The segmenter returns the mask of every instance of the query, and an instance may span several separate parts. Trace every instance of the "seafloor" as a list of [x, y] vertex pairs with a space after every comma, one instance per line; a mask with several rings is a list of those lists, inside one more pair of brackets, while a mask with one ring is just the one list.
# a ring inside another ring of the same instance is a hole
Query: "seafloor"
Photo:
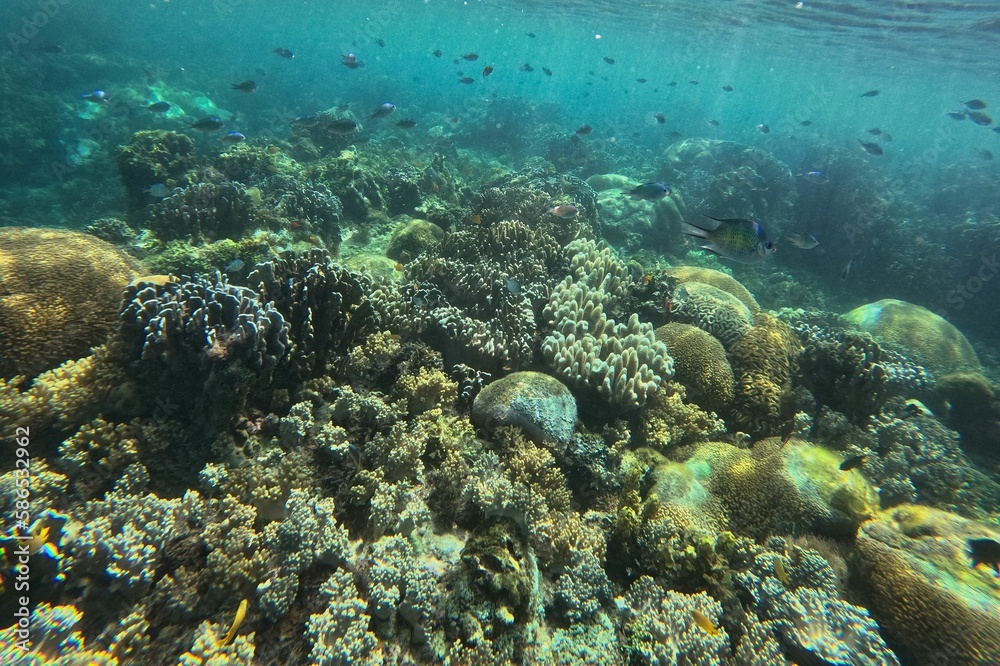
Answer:
[[[842, 308], [846, 293], [881, 280], [887, 294], [918, 301], [931, 270], [943, 271], [932, 232], [917, 242], [883, 193], [889, 185], [861, 154], [820, 147], [831, 183], [806, 183], [768, 151], [728, 141], [678, 137], [662, 154], [634, 152], [532, 122], [532, 108], [496, 99], [480, 120], [429, 124], [425, 143], [410, 143], [402, 130], [336, 136], [319, 124], [293, 127], [289, 137], [209, 150], [176, 128], [135, 131], [106, 161], [65, 174], [83, 209], [96, 184], [119, 178], [122, 189], [98, 188], [124, 212], [66, 228], [0, 227], [0, 411], [3, 562], [0, 619], [7, 626], [20, 608], [18, 547], [30, 549], [31, 641], [22, 652], [14, 625], [0, 632], [0, 662], [32, 664], [993, 664], [1000, 663], [1000, 583], [989, 559], [977, 564], [969, 551], [974, 540], [1000, 540], [1000, 406], [992, 376], [962, 332], [938, 314], [900, 299]], [[855, 220], [875, 239], [845, 285], [840, 263], [810, 272], [817, 251], [782, 246], [791, 263], [734, 267], [684, 242], [680, 223], [703, 215], [761, 217], [776, 240], [804, 230], [795, 220], [806, 205], [816, 225]], [[949, 257], [975, 272], [983, 246], [1000, 235], [995, 212], [949, 237]], [[521, 134], [536, 126], [539, 156], [524, 159], [523, 136], [490, 134], [492, 115], [516, 110]], [[625, 193], [652, 175], [673, 187], [663, 201], [642, 201]], [[944, 187], [923, 213], [938, 215], [971, 202]], [[18, 455], [30, 460], [30, 502], [19, 504]], [[548, 210], [572, 202], [580, 214], [562, 219]]]

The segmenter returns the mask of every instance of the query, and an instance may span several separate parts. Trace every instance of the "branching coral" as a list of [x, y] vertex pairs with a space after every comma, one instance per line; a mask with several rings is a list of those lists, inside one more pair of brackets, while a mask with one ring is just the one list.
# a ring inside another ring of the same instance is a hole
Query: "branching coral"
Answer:
[[698, 406], [686, 403], [686, 389], [675, 381], [666, 381], [660, 390], [647, 404], [647, 408], [637, 416], [635, 431], [636, 443], [648, 446], [661, 451], [697, 441], [704, 441], [725, 434], [725, 425], [714, 413], [701, 410]]
[[146, 226], [164, 240], [184, 239], [196, 244], [229, 238], [237, 239], [254, 230], [256, 217], [252, 199], [243, 186], [237, 183], [227, 182], [219, 184], [207, 182], [192, 184], [176, 190], [157, 202], [149, 205], [145, 211]]
[[659, 388], [661, 383], [673, 376], [673, 362], [664, 343], [656, 341], [651, 325], [640, 323], [634, 313], [625, 324], [619, 324], [608, 316], [629, 282], [626, 269], [605, 249], [600, 251], [592, 241], [579, 241], [569, 245], [568, 250], [575, 253], [571, 263], [572, 274], [555, 288], [544, 314], [553, 330], [543, 341], [542, 351], [548, 363], [568, 382], [593, 390], [610, 402], [626, 406], [642, 406]]
[[321, 613], [311, 615], [306, 624], [306, 634], [313, 647], [310, 656], [311, 662], [319, 666], [345, 666], [358, 663], [377, 665], [383, 663], [383, 654], [377, 637], [368, 629], [371, 619], [367, 612], [367, 604], [360, 596], [351, 574], [339, 569], [332, 574], [320, 588], [319, 594], [327, 600], [327, 608]]

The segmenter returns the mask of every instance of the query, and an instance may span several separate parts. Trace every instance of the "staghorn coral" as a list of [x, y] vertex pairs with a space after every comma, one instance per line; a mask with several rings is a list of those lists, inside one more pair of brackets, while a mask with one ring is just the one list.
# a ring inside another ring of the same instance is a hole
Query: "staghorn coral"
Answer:
[[273, 303], [273, 307], [288, 324], [289, 349], [286, 363], [278, 371], [277, 381], [301, 382], [325, 373], [329, 364], [342, 359], [356, 342], [374, 326], [374, 316], [368, 296], [370, 282], [368, 278], [331, 263], [328, 255], [319, 249], [300, 255], [286, 253], [279, 259], [258, 264], [247, 277], [247, 281], [260, 295], [262, 301]]
[[845, 314], [845, 319], [867, 331], [890, 346], [909, 352], [914, 358], [936, 374], [944, 374], [956, 371], [979, 371], [981, 367], [978, 357], [966, 337], [948, 321], [923, 307], [895, 299], [885, 299], [861, 306]]
[[691, 400], [707, 409], [717, 411], [731, 400], [735, 391], [735, 378], [724, 349], [719, 340], [698, 327], [680, 323], [669, 323], [654, 330], [657, 340], [664, 342], [670, 351], [675, 367], [675, 380], [684, 386]]
[[721, 271], [697, 266], [676, 266], [666, 270], [666, 275], [681, 284], [696, 282], [706, 284], [729, 293], [737, 298], [755, 315], [761, 308], [752, 294], [738, 281], [730, 275]]
[[207, 622], [201, 623], [195, 631], [193, 644], [189, 651], [180, 656], [178, 660], [178, 666], [238, 666], [254, 662], [255, 650], [255, 633], [239, 635], [227, 642], [225, 640], [224, 626], [218, 624]]
[[856, 572], [872, 601], [872, 613], [893, 640], [899, 643], [920, 664], [1000, 664], [1000, 606], [996, 594], [996, 582], [992, 571], [985, 567], [971, 568], [968, 554], [968, 540], [972, 538], [1000, 539], [996, 525], [990, 526], [925, 506], [903, 505], [885, 511], [861, 527], [856, 544]]
[[19, 375], [31, 378], [68, 360], [84, 356], [90, 347], [100, 345], [115, 328], [115, 314], [121, 299], [121, 291], [138, 273], [138, 263], [108, 243], [87, 234], [66, 230], [13, 227], [0, 228], [0, 275], [4, 276], [0, 296], [0, 379], [9, 379]]
[[699, 282], [687, 282], [676, 287], [669, 298], [668, 311], [679, 322], [692, 324], [709, 333], [723, 344], [728, 349], [746, 335], [753, 325], [753, 312], [737, 297], [728, 292], [713, 286]]
[[787, 414], [784, 398], [790, 387], [801, 345], [788, 325], [769, 314], [761, 312], [755, 318], [754, 326], [737, 342], [732, 345], [728, 352], [730, 362], [737, 379], [737, 392], [728, 409], [734, 426], [744, 430], [754, 438], [777, 434], [791, 414]]
[[156, 233], [159, 238], [165, 240], [185, 240], [197, 245], [226, 238], [239, 239], [255, 229], [256, 223], [255, 211], [251, 197], [240, 183], [226, 182], [221, 183], [199, 182], [177, 189], [157, 202], [149, 205], [145, 212], [145, 226]]
[[0, 631], [0, 662], [22, 666], [75, 666], [85, 664], [89, 666], [117, 666], [118, 662], [115, 653], [85, 647], [84, 635], [77, 628], [83, 618], [83, 613], [71, 605], [53, 606], [43, 600], [32, 610], [30, 621], [30, 631], [21, 636], [16, 623]]
[[[729, 636], [718, 628], [723, 608], [704, 592], [688, 595], [664, 589], [649, 576], [642, 576], [633, 582], [624, 596], [616, 600], [624, 623], [626, 649], [634, 663], [679, 666], [717, 666], [727, 663], [731, 655]], [[713, 631], [696, 623], [694, 612], [700, 613], [716, 627]]]
[[383, 286], [372, 294], [372, 301], [388, 329], [402, 333], [417, 333], [444, 354], [446, 366], [462, 363], [492, 373], [506, 366], [515, 366], [530, 361], [534, 351], [536, 322], [533, 300], [545, 298], [549, 292], [549, 283], [564, 274], [563, 252], [552, 236], [542, 230], [533, 230], [520, 221], [504, 221], [493, 225], [472, 225], [447, 235], [439, 245], [406, 264], [406, 276], [417, 285], [394, 287]]
[[592, 241], [577, 241], [566, 248], [574, 254], [571, 263], [572, 275], [557, 286], [543, 312], [553, 330], [543, 341], [542, 352], [550, 366], [570, 383], [590, 389], [609, 402], [629, 407], [642, 406], [659, 388], [661, 383], [673, 376], [673, 362], [664, 344], [655, 340], [650, 324], [641, 324], [633, 313], [626, 324], [619, 324], [608, 316], [627, 287], [629, 280], [625, 269], [606, 248], [600, 251]]

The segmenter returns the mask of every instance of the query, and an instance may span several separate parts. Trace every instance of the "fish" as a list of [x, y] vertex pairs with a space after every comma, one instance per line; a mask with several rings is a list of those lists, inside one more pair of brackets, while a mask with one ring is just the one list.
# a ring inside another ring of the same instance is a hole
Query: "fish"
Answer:
[[671, 194], [671, 188], [662, 182], [649, 182], [638, 186], [627, 193], [635, 199], [639, 199], [651, 201], [658, 201]]
[[874, 135], [874, 136], [878, 136], [882, 134], [882, 130], [879, 128], [873, 128], [868, 130], [868, 133]]
[[384, 48], [385, 44], [384, 40], [380, 38], [375, 39], [375, 43], [379, 46]]
[[553, 74], [551, 70], [547, 67], [542, 67], [542, 71], [548, 76], [552, 76]]
[[51, 42], [46, 42], [39, 47], [39, 51], [46, 54], [50, 54], [54, 55], [63, 53], [65, 50], [62, 46]]
[[860, 141], [859, 139], [859, 143], [864, 151], [872, 155], [881, 156], [884, 152], [882, 147], [875, 143]]
[[694, 85], [699, 85], [699, 81], [697, 80], [689, 80], [689, 84]]
[[970, 120], [971, 120], [978, 125], [983, 126], [988, 126], [993, 123], [993, 119], [988, 115], [980, 111], [971, 110], [967, 114]]
[[325, 129], [331, 133], [337, 135], [347, 135], [356, 132], [359, 128], [358, 123], [349, 118], [341, 118], [331, 120], [325, 125]]
[[1000, 542], [990, 538], [968, 539], [969, 555], [972, 560], [972, 567], [974, 568], [981, 564], [987, 565], [994, 569], [996, 576], [1000, 578]]
[[909, 399], [905, 401], [904, 411], [911, 416], [919, 416], [932, 417], [934, 413], [920, 401], [916, 399]]
[[298, 115], [291, 119], [292, 125], [303, 127], [313, 127], [319, 124], [321, 118], [316, 114], [305, 114], [303, 115]]
[[163, 198], [169, 193], [169, 189], [164, 183], [156, 183], [142, 189], [144, 190], [142, 191], [155, 198]]
[[981, 110], [986, 108], [987, 104], [983, 101], [979, 99], [973, 99], [968, 101], [960, 102], [967, 108], [973, 110]]
[[668, 138], [675, 139], [682, 138], [683, 134], [675, 130], [672, 130], [667, 134]]
[[807, 119], [800, 122], [800, 125], [803, 126], [810, 126], [812, 123], [812, 121]]
[[224, 272], [229, 273], [237, 272], [243, 269], [246, 264], [243, 260], [237, 258], [233, 260], [224, 268]]
[[169, 110], [172, 106], [167, 102], [161, 101], [151, 103], [147, 106], [147, 110], [151, 112], [158, 113], [164, 113]]
[[491, 65], [487, 65], [483, 70], [482, 74], [483, 78], [485, 78], [489, 76], [494, 70], [493, 66]]
[[578, 208], [573, 204], [562, 204], [551, 207], [547, 211], [547, 212], [560, 218], [563, 219], [571, 218], [577, 216], [579, 212]]
[[945, 114], [950, 118], [956, 120], [963, 120], [967, 117], [965, 112], [957, 111], [952, 111]]
[[409, 119], [403, 119], [396, 123], [396, 126], [404, 129], [408, 129], [412, 128], [417, 124], [415, 120]]
[[703, 630], [711, 636], [719, 636], [720, 630], [716, 624], [707, 616], [703, 613], [697, 610], [693, 610], [691, 616], [694, 622]]
[[668, 86], [666, 87], [676, 87], [677, 85], [677, 81], [672, 81], [666, 85]]
[[722, 219], [704, 216], [719, 223], [714, 228], [709, 229], [688, 223], [684, 224], [683, 233], [704, 241], [698, 246], [719, 256], [741, 263], [752, 264], [765, 260], [775, 252], [775, 245], [768, 238], [765, 230], [759, 221], [739, 218]]
[[507, 290], [510, 294], [516, 296], [521, 294], [522, 288], [520, 281], [514, 278], [505, 278], [504, 283]]
[[396, 110], [396, 106], [390, 102], [386, 102], [377, 107], [369, 117], [369, 119], [377, 119], [386, 117], [390, 115]]
[[292, 59], [295, 57], [292, 51], [286, 48], [280, 47], [273, 49], [273, 53], [284, 59]]
[[717, 127], [721, 124], [718, 120], [710, 119], [706, 121], [710, 126]]
[[433, 50], [432, 55], [433, 55], [437, 58], [438, 58], [442, 57], [443, 53], [440, 49], [438, 49], [434, 51]]
[[874, 97], [879, 95], [881, 90], [875, 89], [866, 92], [859, 96], [864, 97]]
[[849, 471], [861, 466], [867, 457], [868, 456], [859, 454], [857, 455], [853, 455], [847, 458], [838, 466], [841, 471]]
[[208, 133], [221, 130], [224, 126], [224, 122], [217, 116], [208, 116], [193, 123], [189, 123], [190, 127], [195, 130]]
[[536, 38], [536, 34], [532, 32], [527, 32], [526, 34], [528, 37], [533, 39]]
[[662, 113], [656, 112], [653, 116], [659, 124], [665, 124], [666, 120], [665, 117]]
[[886, 132], [883, 132], [880, 139], [886, 142], [891, 142], [894, 140], [893, 139], [892, 135]]
[[356, 69], [364, 66], [364, 63], [359, 60], [356, 54], [352, 53], [348, 53], [343, 55], [342, 56], [342, 64], [346, 67], [350, 69]]
[[473, 214], [472, 216], [471, 214], [470, 220], [473, 224], [477, 225], [481, 225], [482, 221], [481, 216], [477, 214]]
[[226, 134], [219, 139], [222, 142], [230, 145], [234, 145], [242, 142], [246, 139], [245, 135], [237, 131], [231, 131]]
[[478, 54], [474, 53], [468, 53], [461, 56], [460, 57], [465, 60], [468, 61], [475, 61], [479, 58]]
[[980, 149], [975, 153], [978, 158], [986, 161], [990, 161], [994, 159], [994, 154], [990, 150], [986, 149]]
[[760, 133], [766, 134], [770, 133], [770, 128], [768, 125], [764, 124], [759, 124], [755, 127]]
[[730, 85], [722, 85], [722, 90], [726, 92], [732, 92], [734, 88]]
[[577, 129], [574, 134], [577, 135], [588, 135], [593, 131], [593, 127], [589, 125], [583, 125]]
[[647, 82], [647, 79], [645, 78], [638, 78], [635, 80], [639, 83], [644, 84]]
[[847, 280], [851, 272], [853, 265], [853, 258], [848, 261], [848, 262], [844, 267], [841, 272], [840, 276], [842, 280]]
[[789, 242], [801, 249], [808, 250], [813, 249], [820, 244], [813, 234], [805, 234], [793, 233], [786, 237]]
[[816, 170], [811, 171], [801, 172], [794, 175], [810, 183], [820, 185], [826, 184], [830, 182], [829, 177], [824, 172]]
[[791, 585], [788, 575], [783, 563], [782, 558], [776, 556], [773, 561], [773, 565], [775, 576], [785, 587], [790, 587]]
[[281, 151], [280, 147], [279, 147], [275, 145], [269, 145], [266, 149], [266, 151], [270, 154], [279, 154]]
[[404, 271], [404, 266], [400, 261], [399, 263], [398, 261], [394, 263], [394, 268], [395, 270], [400, 272]]
[[614, 65], [617, 61], [613, 58], [605, 56], [606, 57], [603, 57], [604, 62], [605, 62], [610, 65]]
[[246, 80], [236, 84], [231, 84], [231, 89], [245, 93], [252, 93], [258, 91], [258, 84], [251, 80]]
[[471, 77], [464, 77], [460, 79], [459, 78], [459, 82], [465, 84], [471, 84], [475, 83], [475, 79]]
[[526, 63], [525, 64], [518, 67], [519, 71], [528, 72], [532, 72], [535, 70], [534, 69], [530, 64]]
[[102, 104], [108, 102], [107, 94], [102, 90], [99, 89], [79, 94], [81, 99], [97, 104]]

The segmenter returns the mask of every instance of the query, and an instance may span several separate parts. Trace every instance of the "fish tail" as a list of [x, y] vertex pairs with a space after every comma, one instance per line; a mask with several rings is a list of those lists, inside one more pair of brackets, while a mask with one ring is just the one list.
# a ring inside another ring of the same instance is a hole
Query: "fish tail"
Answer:
[[687, 235], [703, 239], [708, 239], [709, 230], [707, 230], [689, 223], [683, 223], [682, 232]]

